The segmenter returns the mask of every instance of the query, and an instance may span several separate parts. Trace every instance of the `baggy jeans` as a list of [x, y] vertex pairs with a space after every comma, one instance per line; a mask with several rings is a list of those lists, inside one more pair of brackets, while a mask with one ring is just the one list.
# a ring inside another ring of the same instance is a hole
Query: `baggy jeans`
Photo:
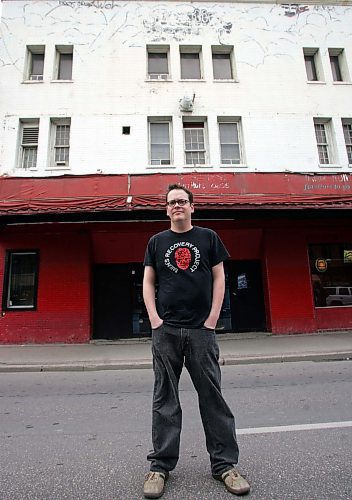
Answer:
[[206, 439], [206, 447], [210, 456], [211, 470], [213, 475], [217, 476], [231, 469], [238, 461], [239, 450], [237, 445], [234, 416], [223, 398], [221, 391], [221, 374], [218, 362], [219, 354], [215, 331], [204, 327], [200, 329], [176, 328], [164, 324], [152, 331], [152, 342], [153, 364], [155, 380], [154, 385], [152, 415], [152, 438], [154, 451], [148, 455], [152, 471], [167, 472], [175, 469], [179, 456], [180, 437], [182, 422], [182, 413], [179, 397], [178, 386], [183, 364], [186, 366], [198, 395], [199, 408]]

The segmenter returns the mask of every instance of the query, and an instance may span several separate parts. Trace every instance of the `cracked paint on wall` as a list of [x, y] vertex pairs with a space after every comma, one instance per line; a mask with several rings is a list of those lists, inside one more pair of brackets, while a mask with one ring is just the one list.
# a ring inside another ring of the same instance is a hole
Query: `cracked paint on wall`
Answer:
[[121, 45], [127, 47], [144, 47], [148, 43], [172, 43], [203, 44], [205, 40], [209, 43], [235, 45], [238, 53], [245, 48], [246, 57], [236, 57], [236, 64], [245, 64], [255, 68], [266, 63], [272, 57], [292, 56], [293, 47], [301, 46], [305, 36], [311, 46], [321, 46], [340, 33], [342, 37], [351, 36], [352, 16], [352, 9], [348, 7], [292, 4], [262, 4], [220, 3], [208, 4], [165, 2], [115, 2], [111, 0], [63, 0], [51, 1], [34, 0], [25, 2], [5, 2], [1, 27], [0, 54], [0, 66], [13, 65], [23, 73], [23, 47], [40, 34], [49, 43], [65, 43], [74, 45], [75, 55], [84, 61], [93, 53], [101, 53], [103, 57], [116, 56]]

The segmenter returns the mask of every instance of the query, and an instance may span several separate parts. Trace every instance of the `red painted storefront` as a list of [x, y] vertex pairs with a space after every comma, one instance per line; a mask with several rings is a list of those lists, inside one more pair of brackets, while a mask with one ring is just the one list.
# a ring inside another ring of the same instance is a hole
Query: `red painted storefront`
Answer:
[[[75, 185], [63, 186], [57, 179], [55, 196], [48, 196], [47, 180], [41, 179], [30, 185], [21, 180], [22, 190], [8, 184], [0, 190], [2, 204], [0, 234], [0, 287], [4, 282], [6, 251], [35, 249], [39, 251], [38, 294], [36, 310], [3, 310], [0, 319], [0, 343], [86, 343], [93, 337], [94, 322], [93, 275], [97, 266], [134, 263], [142, 263], [147, 241], [152, 234], [169, 226], [163, 212], [163, 194], [168, 183], [181, 180], [176, 176], [154, 177], [139, 176], [129, 183], [129, 191], [125, 187], [126, 176], [112, 176], [120, 182], [120, 192], [110, 179], [104, 188], [95, 185], [88, 195], [78, 191], [78, 178], [73, 179]], [[260, 261], [266, 330], [275, 334], [305, 333], [328, 329], [352, 328], [352, 307], [315, 307], [314, 302], [308, 252], [309, 244], [352, 242], [351, 216], [340, 216], [339, 209], [325, 213], [327, 204], [346, 206], [347, 200], [345, 191], [350, 183], [349, 177], [340, 184], [343, 194], [327, 193], [327, 188], [321, 187], [322, 195], [310, 188], [305, 192], [297, 193], [302, 178], [290, 179], [288, 184], [293, 194], [285, 193], [282, 183], [274, 194], [273, 177], [270, 184], [266, 173], [264, 183], [237, 177], [237, 193], [231, 184], [232, 193], [225, 193], [230, 178], [197, 174], [196, 178], [182, 176], [181, 182], [193, 188], [198, 214], [207, 214], [194, 223], [215, 229], [226, 244], [233, 262]], [[294, 203], [302, 205], [304, 195], [309, 206], [315, 207], [306, 219], [292, 209]], [[80, 214], [80, 220], [60, 220], [40, 219], [45, 214], [74, 214]], [[134, 202], [137, 213], [143, 214], [143, 218], [132, 220], [127, 214]], [[84, 220], [88, 209], [90, 214], [100, 214], [100, 220]], [[116, 220], [103, 221], [107, 211], [116, 213]], [[243, 218], [240, 206], [241, 202], [250, 207]], [[156, 217], [144, 217], [148, 210], [152, 210]], [[332, 181], [337, 186], [337, 180], [330, 177], [323, 186]], [[279, 206], [281, 217], [275, 216]], [[265, 193], [260, 195], [260, 184]], [[136, 190], [130, 189], [134, 181]], [[125, 221], [118, 217], [124, 213]]]

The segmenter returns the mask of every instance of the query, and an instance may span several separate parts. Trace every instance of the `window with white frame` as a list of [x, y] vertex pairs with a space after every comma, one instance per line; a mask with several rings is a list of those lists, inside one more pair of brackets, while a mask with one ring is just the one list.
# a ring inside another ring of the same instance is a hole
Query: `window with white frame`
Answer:
[[37, 166], [37, 153], [38, 149], [39, 129], [39, 118], [34, 120], [24, 121], [20, 121], [20, 158], [19, 167], [23, 169], [35, 169]]
[[45, 50], [45, 46], [41, 45], [36, 46], [27, 46], [27, 55], [26, 62], [27, 66], [25, 78], [26, 80], [37, 81], [43, 81], [44, 68]]
[[205, 121], [194, 122], [192, 121], [184, 121], [183, 124], [184, 137], [185, 159], [185, 165], [201, 165], [206, 164], [206, 150]]
[[308, 81], [322, 81], [322, 73], [320, 59], [319, 48], [303, 48], [304, 58], [306, 70], [307, 78]]
[[13, 251], [9, 250], [6, 255], [4, 288], [3, 301], [2, 305], [4, 310], [35, 309], [37, 301], [38, 275], [39, 252], [35, 250], [25, 251]]
[[332, 137], [331, 124], [331, 118], [327, 119], [314, 119], [315, 134], [316, 138], [317, 145], [319, 158], [319, 163], [322, 165], [329, 164], [333, 163]]
[[231, 165], [238, 164], [242, 163], [241, 156], [240, 140], [239, 131], [239, 120], [235, 121], [221, 121], [219, 120], [218, 124], [219, 128], [220, 146], [221, 160], [221, 164], [226, 165]]
[[155, 119], [151, 118], [149, 121], [149, 163], [152, 165], [171, 165], [171, 118], [161, 119]]
[[330, 48], [329, 51], [330, 64], [332, 73], [333, 81], [336, 82], [349, 81], [349, 76], [347, 67], [347, 63], [345, 57], [345, 53], [344, 49], [340, 48]]
[[212, 52], [213, 74], [214, 80], [233, 80], [232, 56], [232, 52], [233, 48], [226, 46], [212, 46]]
[[52, 142], [52, 146], [51, 167], [59, 168], [68, 167], [69, 165], [70, 143], [70, 135], [71, 119], [51, 119]]
[[147, 70], [148, 72], [148, 78], [151, 80], [168, 80], [170, 76], [169, 73], [169, 46], [147, 46], [148, 66]]
[[346, 150], [348, 158], [348, 162], [351, 166], [352, 162], [352, 119], [343, 119], [342, 121], [344, 136], [346, 148]]
[[55, 63], [54, 78], [58, 80], [72, 80], [73, 53], [73, 46], [71, 45], [67, 46], [63, 46], [59, 45], [61, 46], [56, 46], [56, 58]]
[[201, 47], [180, 46], [180, 52], [181, 74], [181, 79], [202, 79], [201, 58]]

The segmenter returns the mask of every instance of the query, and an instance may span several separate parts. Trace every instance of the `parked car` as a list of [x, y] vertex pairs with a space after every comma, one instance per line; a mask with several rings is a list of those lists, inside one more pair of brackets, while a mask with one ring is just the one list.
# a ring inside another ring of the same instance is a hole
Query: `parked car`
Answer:
[[340, 286], [335, 287], [325, 287], [326, 295], [327, 295], [326, 300], [326, 306], [339, 306], [352, 305], [352, 287]]

